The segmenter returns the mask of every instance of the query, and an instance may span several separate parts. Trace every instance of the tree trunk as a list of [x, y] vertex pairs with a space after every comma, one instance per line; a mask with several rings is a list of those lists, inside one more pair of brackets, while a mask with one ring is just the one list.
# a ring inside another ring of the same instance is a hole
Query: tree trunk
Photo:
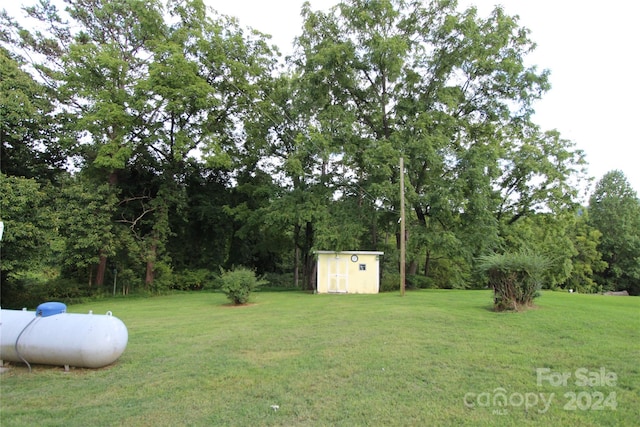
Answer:
[[313, 254], [309, 251], [305, 258], [305, 290], [309, 290], [314, 291], [316, 290], [316, 263]]
[[98, 268], [96, 276], [96, 286], [103, 286], [104, 282], [104, 278], [106, 270], [107, 258], [106, 256], [102, 254], [101, 250], [99, 265], [98, 263]]
[[299, 288], [299, 257], [300, 251], [297, 245], [296, 244], [294, 251], [294, 284], [295, 288]]
[[300, 248], [298, 244], [299, 240], [300, 232], [300, 227], [297, 223], [294, 228], [294, 239], [293, 237], [294, 243], [294, 284], [296, 288], [299, 287], [300, 273], [299, 271], [300, 267]]
[[[101, 250], [99, 263], [95, 281], [97, 286], [103, 286], [104, 282], [104, 277], [106, 270], [107, 260], [107, 256]], [[113, 171], [109, 175], [108, 179], [109, 185], [113, 187], [118, 184], [118, 177], [117, 172]]]
[[146, 269], [145, 282], [145, 287], [150, 290], [152, 286], [154, 281], [154, 262], [152, 261], [147, 261]]
[[310, 257], [310, 261], [311, 265], [309, 267], [310, 274], [309, 275], [309, 289], [315, 291], [317, 290], [317, 264], [314, 257]]
[[413, 260], [408, 264], [407, 273], [409, 275], [416, 275], [418, 269], [418, 265], [416, 261], [414, 260]]
[[424, 270], [424, 276], [427, 277], [428, 277], [429, 273], [430, 263], [430, 251], [428, 250], [427, 249], [426, 254]]
[[150, 256], [146, 263], [146, 267], [145, 286], [147, 290], [151, 289], [153, 285], [155, 276], [155, 263], [157, 247], [155, 243], [151, 248], [150, 252]]
[[307, 222], [305, 229], [305, 239], [303, 251], [304, 262], [305, 276], [305, 290], [315, 290], [315, 261], [311, 250], [313, 246], [314, 238], [314, 231], [312, 222]]

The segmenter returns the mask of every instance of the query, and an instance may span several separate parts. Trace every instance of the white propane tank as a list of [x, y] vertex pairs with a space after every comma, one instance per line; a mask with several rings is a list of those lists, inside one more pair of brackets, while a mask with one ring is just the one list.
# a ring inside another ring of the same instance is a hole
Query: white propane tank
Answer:
[[[98, 368], [106, 366], [117, 360], [125, 350], [128, 339], [128, 332], [124, 323], [109, 312], [105, 315], [65, 313], [66, 307], [61, 303], [45, 303], [35, 312], [23, 310], [0, 310], [0, 360], [41, 364], [90, 368]], [[59, 304], [63, 309], [56, 305], [52, 307], [58, 312], [51, 311], [47, 304]]]

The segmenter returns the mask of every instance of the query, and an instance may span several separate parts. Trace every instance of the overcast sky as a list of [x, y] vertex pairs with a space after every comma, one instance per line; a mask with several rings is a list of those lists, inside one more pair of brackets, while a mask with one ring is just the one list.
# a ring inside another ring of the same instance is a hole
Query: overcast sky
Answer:
[[[535, 120], [544, 130], [557, 129], [563, 137], [576, 143], [576, 147], [585, 151], [589, 165], [589, 173], [597, 182], [606, 172], [616, 169], [622, 170], [636, 192], [640, 192], [640, 86], [639, 81], [640, 25], [636, 22], [640, 17], [640, 2], [629, 0], [596, 1], [592, 0], [459, 0], [460, 6], [476, 5], [481, 16], [486, 16], [495, 4], [501, 4], [509, 15], [519, 15], [521, 24], [531, 30], [531, 37], [539, 46], [527, 59], [528, 64], [551, 70], [552, 89], [535, 106]], [[221, 13], [238, 17], [242, 26], [250, 26], [273, 36], [272, 40], [285, 54], [290, 52], [292, 39], [301, 32], [300, 10], [303, 0], [280, 0], [274, 1], [252, 0], [207, 0], [208, 4]], [[326, 9], [338, 3], [338, 0], [310, 0], [313, 9]]]
[[[640, 192], [640, 134], [637, 127], [640, 122], [640, 88], [639, 81], [640, 24], [635, 23], [640, 16], [640, 2], [633, 0], [610, 0], [606, 1], [582, 0], [459, 0], [460, 6], [477, 5], [481, 16], [486, 16], [495, 4], [501, 4], [507, 13], [520, 16], [520, 24], [532, 30], [531, 37], [539, 46], [526, 60], [528, 64], [551, 70], [552, 89], [535, 106], [536, 114], [534, 119], [544, 130], [558, 129], [563, 137], [576, 143], [576, 147], [585, 151], [589, 165], [589, 173], [597, 182], [606, 172], [616, 169], [622, 170], [636, 192]], [[224, 14], [236, 16], [242, 26], [249, 26], [273, 36], [272, 42], [280, 47], [282, 54], [290, 54], [293, 38], [301, 32], [300, 8], [304, 0], [204, 0], [213, 8]], [[326, 9], [338, 3], [338, 0], [310, 0], [313, 9]], [[18, 15], [17, 6], [20, 0], [2, 5], [14, 16]]]

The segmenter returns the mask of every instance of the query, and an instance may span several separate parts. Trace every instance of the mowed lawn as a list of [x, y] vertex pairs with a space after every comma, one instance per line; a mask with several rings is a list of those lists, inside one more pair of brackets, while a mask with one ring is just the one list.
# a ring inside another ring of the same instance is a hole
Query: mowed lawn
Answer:
[[315, 295], [299, 292], [262, 292], [254, 294], [251, 306], [231, 307], [220, 293], [191, 293], [149, 298], [117, 298], [68, 307], [68, 312], [100, 314], [110, 310], [128, 326], [129, 343], [120, 360], [105, 369], [70, 369], [38, 365], [29, 373], [25, 365], [11, 363], [11, 369], [0, 376], [1, 426], [267, 426], [272, 425], [349, 426], [356, 425], [389, 426], [519, 425], [632, 426], [640, 424], [640, 298], [544, 292], [534, 309], [519, 313], [493, 313], [490, 291], [427, 290], [409, 292], [402, 298], [397, 293], [373, 295]]

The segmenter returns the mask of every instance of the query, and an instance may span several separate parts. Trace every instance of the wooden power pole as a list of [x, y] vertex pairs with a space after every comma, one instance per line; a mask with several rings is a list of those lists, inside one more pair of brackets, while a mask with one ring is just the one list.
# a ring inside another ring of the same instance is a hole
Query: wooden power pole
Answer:
[[406, 256], [405, 225], [405, 217], [404, 174], [404, 162], [403, 157], [400, 157], [400, 288], [401, 296], [405, 295], [406, 264], [405, 260]]

